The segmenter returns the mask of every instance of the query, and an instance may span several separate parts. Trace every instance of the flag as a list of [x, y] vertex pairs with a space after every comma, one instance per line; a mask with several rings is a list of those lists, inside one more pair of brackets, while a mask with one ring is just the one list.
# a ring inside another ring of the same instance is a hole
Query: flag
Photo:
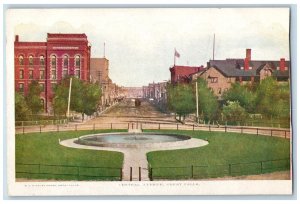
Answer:
[[178, 57], [179, 59], [180, 55], [175, 48], [175, 55], [174, 53], [175, 57]]

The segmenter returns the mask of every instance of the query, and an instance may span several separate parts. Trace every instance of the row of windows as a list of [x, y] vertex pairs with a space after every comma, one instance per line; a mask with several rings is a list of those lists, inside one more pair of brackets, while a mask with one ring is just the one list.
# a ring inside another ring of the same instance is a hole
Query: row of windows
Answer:
[[[50, 79], [56, 79], [57, 74], [56, 69], [55, 70], [51, 70], [51, 74]], [[39, 79], [45, 79], [45, 72], [44, 70], [40, 70], [39, 73]], [[35, 78], [33, 76], [33, 72], [34, 74], [33, 70], [29, 70], [28, 74], [28, 78], [31, 79]], [[24, 79], [24, 70], [20, 70], [19, 73], [19, 79]], [[64, 70], [63, 69], [62, 76], [64, 79], [67, 75], [68, 77], [68, 70]], [[75, 77], [80, 78], [80, 70], [75, 70]]]
[[[63, 66], [64, 68], [68, 68], [69, 66], [69, 57], [68, 55], [64, 55], [63, 58]], [[55, 68], [56, 66], [57, 61], [57, 57], [54, 55], [52, 55], [51, 58], [51, 67]], [[80, 57], [81, 56], [77, 55], [75, 57], [75, 67], [80, 67]], [[39, 63], [41, 66], [45, 66], [45, 58], [44, 56], [40, 56], [39, 61]], [[29, 58], [29, 65], [33, 66], [34, 64], [34, 59], [32, 55], [30, 55]], [[19, 65], [24, 65], [24, 58], [21, 54], [19, 57]]]
[[[24, 83], [19, 83], [19, 92], [24, 92]], [[45, 84], [43, 83], [39, 83], [40, 88], [43, 93], [45, 90]], [[56, 85], [56, 83], [51, 83], [53, 89]]]

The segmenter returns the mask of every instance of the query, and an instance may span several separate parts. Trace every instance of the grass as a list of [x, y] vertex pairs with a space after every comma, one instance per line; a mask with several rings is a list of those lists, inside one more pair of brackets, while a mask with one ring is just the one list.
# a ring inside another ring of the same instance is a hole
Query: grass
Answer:
[[[189, 135], [196, 138], [209, 140], [209, 144], [203, 147], [188, 149], [161, 151], [151, 152], [146, 155], [149, 163], [153, 169], [152, 174], [153, 178], [166, 178], [170, 179], [175, 178], [185, 178], [198, 177], [202, 178], [244, 175], [251, 174], [257, 174], [289, 169], [290, 147], [290, 140], [280, 138], [264, 136], [259, 136], [246, 134], [230, 133], [209, 132], [201, 131], [168, 131], [160, 130], [160, 132], [169, 133], [173, 133]], [[286, 160], [274, 161], [269, 160], [277, 160], [280, 159], [284, 159]]]
[[[122, 168], [123, 158], [123, 154], [119, 152], [101, 151], [90, 150], [70, 148], [59, 145], [58, 139], [63, 140], [78, 137], [82, 135], [95, 133], [92, 131], [70, 131], [66, 132], [54, 132], [42, 133], [16, 134], [16, 172], [27, 172], [25, 173], [16, 173], [16, 178], [41, 179], [68, 180], [116, 180], [120, 179], [120, 168]], [[105, 131], [96, 131], [97, 133], [104, 132], [108, 132], [125, 131], [123, 130], [107, 130]], [[92, 167], [109, 167], [107, 168], [90, 168]], [[22, 165], [24, 164], [37, 164], [35, 165]]]

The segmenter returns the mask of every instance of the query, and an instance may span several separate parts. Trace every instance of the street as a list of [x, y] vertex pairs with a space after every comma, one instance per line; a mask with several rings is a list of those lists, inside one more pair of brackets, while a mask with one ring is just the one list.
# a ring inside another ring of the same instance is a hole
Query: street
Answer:
[[146, 100], [142, 100], [141, 104], [139, 107], [135, 107], [135, 102], [131, 99], [124, 99], [123, 101], [113, 107], [112, 107], [100, 116], [96, 118], [90, 120], [85, 123], [85, 124], [104, 123], [128, 123], [135, 122], [152, 123], [171, 124], [175, 124], [176, 122], [174, 116], [167, 114], [162, 113], [159, 111], [151, 104], [147, 101]]

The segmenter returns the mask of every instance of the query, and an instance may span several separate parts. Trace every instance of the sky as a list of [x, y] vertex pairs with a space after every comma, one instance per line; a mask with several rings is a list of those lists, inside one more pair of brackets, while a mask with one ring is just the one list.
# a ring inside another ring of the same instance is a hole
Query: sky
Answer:
[[142, 86], [154, 82], [162, 82], [170, 79], [170, 73], [169, 68], [174, 65], [174, 48], [180, 53], [180, 58], [176, 58], [176, 65], [183, 65], [196, 66], [205, 65], [212, 58], [213, 48], [213, 37], [215, 33], [215, 59], [238, 58], [245, 58], [245, 48], [252, 48], [252, 60], [278, 60], [282, 58], [289, 59], [289, 9], [285, 8], [221, 8], [187, 8], [183, 9], [175, 8], [168, 9], [156, 8], [137, 8], [131, 9], [116, 8], [112, 9], [27, 9], [9, 10], [7, 18], [9, 22], [7, 26], [13, 27], [13, 35], [19, 34], [20, 41], [46, 41], [47, 33], [85, 33], [92, 47], [92, 57], [103, 57], [105, 41], [105, 55], [110, 64], [110, 78], [120, 86]]

